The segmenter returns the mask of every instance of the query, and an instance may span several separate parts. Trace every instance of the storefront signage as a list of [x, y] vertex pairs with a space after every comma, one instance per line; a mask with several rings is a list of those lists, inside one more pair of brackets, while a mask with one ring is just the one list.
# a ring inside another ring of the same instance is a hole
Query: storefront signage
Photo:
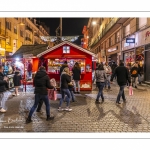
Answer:
[[126, 38], [126, 43], [135, 43], [135, 38]]
[[114, 47], [116, 48], [108, 49], [108, 52], [112, 52], [118, 50], [118, 46]]

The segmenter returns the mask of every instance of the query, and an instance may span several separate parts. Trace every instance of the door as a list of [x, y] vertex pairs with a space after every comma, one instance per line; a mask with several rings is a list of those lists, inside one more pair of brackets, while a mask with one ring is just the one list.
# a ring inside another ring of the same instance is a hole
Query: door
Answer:
[[145, 71], [146, 75], [145, 73], [145, 79], [146, 81], [150, 81], [150, 51], [146, 51], [148, 52], [145, 52]]

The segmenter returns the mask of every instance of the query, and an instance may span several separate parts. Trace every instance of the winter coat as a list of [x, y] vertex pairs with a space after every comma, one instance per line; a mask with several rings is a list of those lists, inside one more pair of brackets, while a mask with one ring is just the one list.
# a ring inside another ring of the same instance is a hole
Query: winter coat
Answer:
[[60, 76], [61, 74], [66, 66], [67, 67], [69, 66], [66, 64], [62, 64], [62, 66], [60, 68]]
[[72, 70], [73, 74], [73, 80], [80, 80], [81, 70], [81, 68], [74, 67]]
[[48, 89], [52, 89], [55, 87], [51, 85], [50, 84], [50, 79], [46, 72], [47, 71], [41, 70], [43, 71], [38, 71], [35, 75], [33, 82], [33, 84], [35, 87], [34, 94], [36, 94], [47, 95], [48, 93]]
[[66, 73], [67, 72], [62, 72], [61, 77], [61, 88], [64, 89], [68, 89], [68, 85], [71, 81], [71, 76]]
[[105, 71], [103, 70], [96, 70], [95, 74], [96, 82], [105, 82], [105, 79], [107, 79], [107, 76]]
[[0, 72], [0, 93], [6, 91], [8, 88], [8, 84], [4, 79], [3, 81], [4, 77], [3, 73]]
[[117, 64], [116, 63], [113, 63], [111, 67], [112, 71], [113, 74], [115, 70], [117, 66]]
[[138, 74], [140, 74], [140, 71], [138, 67], [132, 67], [130, 71], [131, 75], [131, 77], [138, 77]]
[[121, 66], [117, 67], [111, 77], [111, 80], [109, 81], [113, 81], [113, 79], [115, 76], [116, 74], [117, 78], [117, 81], [118, 85], [122, 86], [127, 84], [127, 80], [130, 84], [131, 82], [131, 78], [129, 72], [129, 70], [123, 65], [119, 65]]
[[20, 72], [15, 72], [15, 74], [13, 78], [14, 86], [21, 86], [21, 82], [22, 78], [20, 74], [18, 73]]

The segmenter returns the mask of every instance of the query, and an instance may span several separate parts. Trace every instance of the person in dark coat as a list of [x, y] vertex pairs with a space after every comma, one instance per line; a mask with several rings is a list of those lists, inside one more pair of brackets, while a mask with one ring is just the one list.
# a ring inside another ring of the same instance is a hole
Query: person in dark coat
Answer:
[[22, 76], [20, 74], [19, 70], [17, 70], [16, 69], [15, 74], [13, 78], [14, 85], [15, 89], [15, 94], [14, 92], [13, 96], [18, 96], [19, 95], [18, 90], [18, 89], [21, 85]]
[[8, 78], [4, 76], [3, 71], [3, 66], [0, 66], [0, 112], [4, 112], [3, 113], [7, 111], [2, 107], [2, 99], [3, 101], [5, 91], [8, 89]]
[[127, 83], [128, 80], [129, 84], [131, 84], [131, 80], [130, 76], [129, 71], [124, 65], [124, 62], [122, 61], [121, 60], [119, 65], [115, 70], [112, 76], [110, 81], [112, 82], [114, 77], [115, 77], [116, 74], [117, 78], [117, 82], [120, 88], [119, 92], [117, 97], [116, 104], [121, 104], [120, 101], [121, 95], [123, 100], [124, 104], [126, 101], [124, 90], [125, 87]]
[[50, 79], [46, 72], [46, 70], [44, 66], [41, 66], [39, 69], [39, 70], [35, 75], [33, 82], [33, 83], [35, 87], [34, 93], [35, 95], [35, 100], [34, 104], [31, 109], [29, 113], [28, 117], [26, 121], [26, 123], [30, 123], [32, 121], [31, 119], [32, 115], [37, 107], [38, 104], [41, 98], [45, 103], [46, 107], [47, 120], [46, 118], [47, 121], [54, 119], [54, 116], [50, 116], [50, 105], [48, 97], [48, 89], [53, 89], [54, 87], [55, 86], [51, 86], [50, 83]]
[[[113, 74], [117, 66], [118, 65], [114, 62], [116, 61], [113, 61], [111, 67], [112, 71], [112, 75]], [[116, 80], [116, 75], [115, 78]]]
[[[78, 94], [80, 93], [80, 85], [81, 73], [81, 69], [78, 62], [76, 62], [72, 70], [74, 83], [75, 83], [74, 87], [75, 93], [79, 93]], [[77, 88], [78, 88], [78, 92], [77, 92]]]
[[60, 76], [63, 71], [65, 67], [68, 67], [67, 61], [64, 61], [64, 65], [63, 63], [62, 66], [60, 67], [60, 71], [59, 74], [60, 72]]

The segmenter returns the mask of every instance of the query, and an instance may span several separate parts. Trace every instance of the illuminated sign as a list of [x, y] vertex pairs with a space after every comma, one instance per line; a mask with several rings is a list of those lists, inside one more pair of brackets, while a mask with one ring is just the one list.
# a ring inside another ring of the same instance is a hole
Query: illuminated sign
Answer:
[[126, 38], [126, 43], [135, 43], [135, 38]]
[[108, 52], [112, 52], [118, 50], [118, 46], [114, 47], [116, 48], [108, 49]]

